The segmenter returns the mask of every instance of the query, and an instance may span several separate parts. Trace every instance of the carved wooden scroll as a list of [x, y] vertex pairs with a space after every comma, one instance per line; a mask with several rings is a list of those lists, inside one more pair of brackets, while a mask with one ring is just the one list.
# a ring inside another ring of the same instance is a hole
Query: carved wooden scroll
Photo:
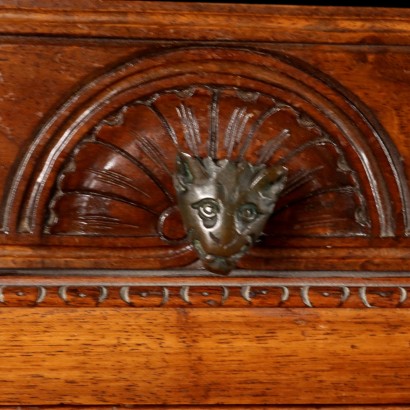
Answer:
[[2, 231], [8, 235], [23, 236], [33, 244], [52, 243], [78, 246], [92, 238], [95, 246], [107, 246], [111, 249], [133, 248], [134, 267], [179, 267], [191, 264], [198, 258], [187, 238], [178, 208], [173, 178], [176, 172], [176, 157], [182, 152], [197, 158], [209, 158], [215, 161], [245, 161], [253, 166], [284, 167], [287, 171], [287, 180], [273, 214], [266, 223], [264, 234], [244, 258], [235, 261], [240, 268], [275, 269], [272, 249], [289, 249], [306, 247], [309, 243], [322, 247], [336, 246], [332, 239], [349, 238], [360, 241], [408, 235], [409, 229], [407, 188], [400, 180], [403, 171], [392, 143], [361, 103], [330, 78], [299, 61], [283, 54], [232, 48], [205, 47], [173, 49], [135, 59], [94, 80], [69, 99], [38, 133], [19, 166], [3, 205]]

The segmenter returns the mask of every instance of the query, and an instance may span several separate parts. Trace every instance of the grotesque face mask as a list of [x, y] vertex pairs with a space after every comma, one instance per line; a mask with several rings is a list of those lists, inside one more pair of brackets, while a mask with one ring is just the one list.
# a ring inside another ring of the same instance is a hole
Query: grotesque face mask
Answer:
[[209, 157], [203, 158], [193, 157], [185, 153], [179, 153], [177, 160], [177, 170], [174, 180], [175, 187], [177, 192], [179, 207], [188, 236], [206, 269], [214, 273], [227, 274], [235, 267], [236, 263], [247, 251], [261, 234], [266, 223], [273, 210], [279, 195], [284, 187], [286, 179], [286, 169], [280, 166], [252, 165], [246, 161], [216, 160]]

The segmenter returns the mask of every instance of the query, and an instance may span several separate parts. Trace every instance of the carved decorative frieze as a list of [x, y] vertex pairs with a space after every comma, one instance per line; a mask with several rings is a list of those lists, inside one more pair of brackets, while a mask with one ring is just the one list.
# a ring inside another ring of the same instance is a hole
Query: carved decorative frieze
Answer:
[[9, 278], [0, 283], [0, 307], [51, 307], [154, 308], [310, 308], [410, 308], [409, 298], [410, 282], [408, 278], [397, 278], [393, 280], [378, 278], [358, 280], [344, 278], [332, 279], [321, 279], [319, 284], [317, 279], [272, 279], [268, 278], [253, 280], [248, 278], [196, 280], [192, 279], [181, 280], [163, 279], [139, 281], [134, 278], [114, 282], [103, 278], [90, 278], [85, 275], [81, 280], [65, 278], [54, 283], [29, 278], [16, 282]]

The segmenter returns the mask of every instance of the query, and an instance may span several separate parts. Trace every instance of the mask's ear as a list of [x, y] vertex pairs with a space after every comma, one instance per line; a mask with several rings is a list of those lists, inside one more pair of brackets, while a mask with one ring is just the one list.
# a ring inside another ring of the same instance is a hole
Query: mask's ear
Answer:
[[209, 176], [204, 167], [200, 158], [196, 158], [186, 153], [182, 152], [178, 153], [176, 161], [176, 172], [174, 182], [177, 191], [183, 191], [187, 190], [188, 186], [196, 181], [197, 182], [201, 180], [206, 180]]
[[272, 201], [276, 201], [280, 193], [284, 188], [286, 183], [287, 177], [287, 168], [280, 166], [273, 166], [268, 168], [264, 168], [257, 173], [254, 177], [251, 186], [252, 189], [258, 192], [265, 199]]

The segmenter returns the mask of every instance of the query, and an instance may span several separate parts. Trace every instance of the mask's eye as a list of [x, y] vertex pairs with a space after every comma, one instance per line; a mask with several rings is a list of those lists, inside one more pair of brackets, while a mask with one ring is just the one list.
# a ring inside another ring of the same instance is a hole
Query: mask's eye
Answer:
[[198, 216], [202, 219], [204, 226], [208, 228], [212, 228], [216, 224], [218, 215], [220, 211], [220, 207], [216, 200], [209, 198], [205, 198], [191, 205], [191, 206], [198, 211]]
[[260, 213], [256, 205], [251, 203], [248, 203], [243, 205], [238, 209], [237, 214], [240, 220], [244, 223], [248, 223], [252, 222], [257, 219]]

